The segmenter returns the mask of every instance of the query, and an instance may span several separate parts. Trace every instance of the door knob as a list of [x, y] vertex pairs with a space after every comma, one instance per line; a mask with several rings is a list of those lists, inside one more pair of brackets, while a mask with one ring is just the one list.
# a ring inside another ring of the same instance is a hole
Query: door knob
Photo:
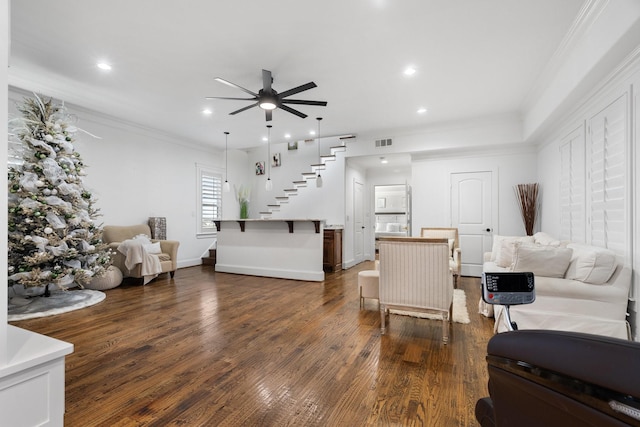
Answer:
[[491, 232], [492, 231], [489, 227], [488, 229], [487, 227], [486, 232]]

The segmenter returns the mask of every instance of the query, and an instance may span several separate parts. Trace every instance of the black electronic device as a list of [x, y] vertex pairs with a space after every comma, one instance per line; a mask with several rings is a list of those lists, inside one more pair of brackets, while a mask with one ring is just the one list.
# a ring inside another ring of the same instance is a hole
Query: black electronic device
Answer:
[[496, 304], [505, 306], [505, 318], [510, 330], [517, 330], [517, 324], [511, 320], [509, 306], [514, 305], [529, 304], [535, 302], [535, 286], [534, 274], [531, 272], [483, 272], [482, 277], [482, 297], [484, 301], [490, 304]]
[[529, 304], [535, 302], [534, 275], [532, 272], [484, 272], [482, 276], [482, 296], [484, 301], [490, 304], [511, 305]]

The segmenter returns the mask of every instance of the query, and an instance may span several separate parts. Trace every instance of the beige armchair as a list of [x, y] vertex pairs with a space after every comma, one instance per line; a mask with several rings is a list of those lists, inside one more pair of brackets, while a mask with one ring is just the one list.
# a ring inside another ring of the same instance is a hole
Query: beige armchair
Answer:
[[[117, 250], [118, 246], [124, 241], [141, 234], [151, 237], [151, 228], [146, 224], [139, 224], [130, 226], [104, 226], [103, 231], [103, 241], [108, 244], [112, 252], [113, 265], [119, 268], [122, 272], [124, 277], [129, 277], [142, 278], [141, 269], [141, 264], [138, 264], [130, 270], [125, 265], [125, 256]], [[169, 273], [172, 279], [177, 268], [177, 253], [179, 245], [179, 241], [163, 240], [152, 240], [151, 241], [160, 243], [161, 253], [153, 254], [159, 258], [162, 273]]]
[[449, 247], [447, 239], [407, 238], [380, 238], [380, 267], [379, 294], [381, 321], [381, 334], [386, 333], [385, 318], [389, 310], [396, 310], [435, 313], [441, 314], [443, 323], [443, 343], [448, 343], [450, 322], [453, 299], [453, 279], [451, 270], [449, 266]]
[[458, 278], [461, 274], [461, 251], [459, 245], [459, 237], [457, 228], [423, 228], [421, 230], [421, 237], [428, 238], [445, 238], [449, 240], [450, 256], [450, 265], [454, 278], [454, 288], [457, 288]]

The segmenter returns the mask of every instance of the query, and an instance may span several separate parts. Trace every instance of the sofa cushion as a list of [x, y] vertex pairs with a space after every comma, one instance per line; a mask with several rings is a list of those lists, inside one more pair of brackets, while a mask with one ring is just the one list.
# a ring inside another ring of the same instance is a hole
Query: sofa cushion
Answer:
[[513, 257], [512, 271], [521, 272], [533, 272], [535, 276], [542, 276], [554, 278], [563, 278], [566, 272], [572, 257], [572, 249], [549, 246], [521, 243], [519, 242], [514, 245], [515, 249]]
[[567, 247], [573, 249], [573, 255], [565, 276], [565, 278], [584, 282], [597, 285], [606, 283], [612, 275], [616, 267], [616, 256], [614, 252], [609, 249], [586, 245], [571, 243]]
[[[495, 262], [502, 267], [507, 267], [511, 265], [513, 253], [512, 243], [517, 242], [533, 243], [534, 241], [533, 236], [510, 236], [494, 235], [492, 250], [490, 260]], [[501, 254], [503, 248], [507, 249], [505, 253]]]
[[400, 229], [401, 227], [399, 223], [387, 223], [386, 226], [386, 232], [398, 232], [402, 231]]

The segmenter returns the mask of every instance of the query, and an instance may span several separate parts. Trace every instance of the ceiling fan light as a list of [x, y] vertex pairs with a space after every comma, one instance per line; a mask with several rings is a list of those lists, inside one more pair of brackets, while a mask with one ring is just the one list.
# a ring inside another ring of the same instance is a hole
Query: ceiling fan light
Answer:
[[263, 100], [265, 101], [261, 101], [259, 105], [260, 107], [261, 108], [265, 110], [273, 110], [276, 108], [276, 104], [270, 100]]

